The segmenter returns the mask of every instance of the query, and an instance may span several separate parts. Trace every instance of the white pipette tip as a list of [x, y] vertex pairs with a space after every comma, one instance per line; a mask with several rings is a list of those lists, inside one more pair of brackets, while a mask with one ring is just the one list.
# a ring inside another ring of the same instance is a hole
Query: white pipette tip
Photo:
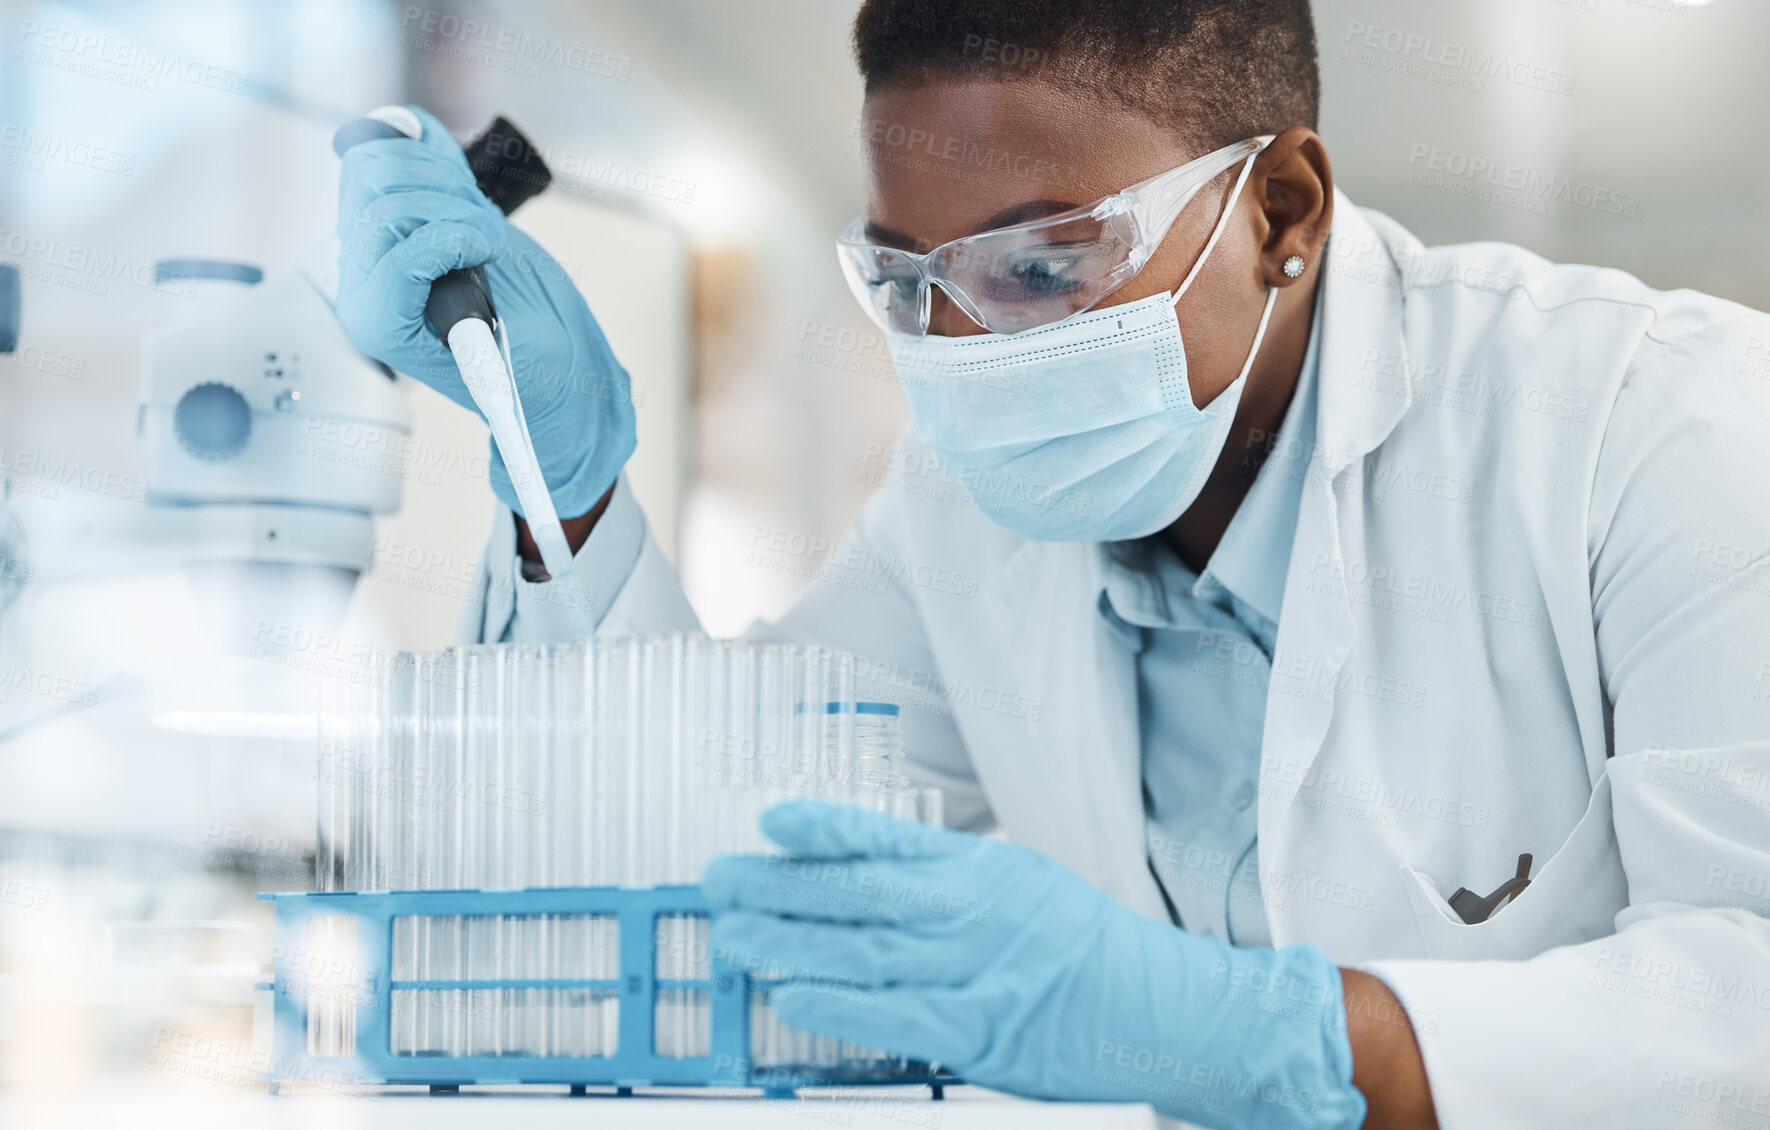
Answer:
[[557, 581], [571, 577], [573, 556], [539, 467], [513, 380], [490, 325], [471, 316], [456, 323], [449, 331], [448, 344], [470, 394], [487, 419], [548, 574]]
[[402, 105], [385, 105], [372, 110], [363, 116], [385, 123], [398, 130], [408, 138], [421, 139], [423, 134], [422, 122], [411, 110]]

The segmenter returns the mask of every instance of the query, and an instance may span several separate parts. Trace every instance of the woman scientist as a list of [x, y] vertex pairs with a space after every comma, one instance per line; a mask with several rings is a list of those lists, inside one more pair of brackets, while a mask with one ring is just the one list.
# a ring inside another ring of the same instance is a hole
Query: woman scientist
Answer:
[[[802, 974], [775, 995], [788, 1023], [947, 1064], [968, 1081], [1045, 1098], [1148, 1101], [1175, 1118], [1224, 1127], [1681, 1125], [1770, 1115], [1770, 380], [1770, 319], [1730, 303], [1490, 244], [1433, 249], [1338, 194], [1317, 122], [1316, 42], [1306, 0], [866, 0], [854, 24], [869, 161], [867, 212], [837, 242], [845, 276], [886, 337], [914, 420], [850, 533], [843, 559], [885, 562], [883, 592], [816, 585], [768, 635], [857, 652], [878, 684], [932, 688], [905, 721], [914, 770], [947, 791], [953, 830], [923, 829], [811, 802], [778, 807], [764, 822], [785, 859], [723, 858], [704, 877], [720, 948]], [[463, 634], [483, 641], [569, 637], [580, 617], [549, 586], [589, 592], [597, 632], [693, 628], [696, 620], [619, 475], [636, 442], [623, 372], [570, 280], [481, 196], [456, 144], [426, 115], [424, 137], [359, 144], [343, 160], [339, 311], [363, 351], [470, 405], [448, 353], [422, 323], [429, 282], [455, 266], [486, 265], [546, 481], [575, 549], [574, 578], [546, 579], [509, 485]], [[865, 992], [820, 992], [833, 976]]]

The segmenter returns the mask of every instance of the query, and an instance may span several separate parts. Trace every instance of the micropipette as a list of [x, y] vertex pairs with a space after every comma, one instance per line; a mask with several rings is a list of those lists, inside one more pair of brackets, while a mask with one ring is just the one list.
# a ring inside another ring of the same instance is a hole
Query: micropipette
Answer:
[[[502, 323], [496, 317], [483, 267], [452, 270], [433, 282], [425, 312], [430, 329], [448, 345], [473, 400], [487, 420], [547, 572], [556, 580], [570, 577], [573, 556], [540, 469], [513, 376]], [[422, 138], [423, 125], [416, 115], [402, 106], [383, 106], [338, 128], [332, 146], [339, 155], [363, 141], [400, 137]], [[520, 186], [499, 191], [481, 186], [506, 214], [546, 183], [546, 170], [525, 140], [516, 147], [529, 157], [528, 165], [541, 167]], [[492, 127], [520, 140], [514, 129], [500, 119]]]

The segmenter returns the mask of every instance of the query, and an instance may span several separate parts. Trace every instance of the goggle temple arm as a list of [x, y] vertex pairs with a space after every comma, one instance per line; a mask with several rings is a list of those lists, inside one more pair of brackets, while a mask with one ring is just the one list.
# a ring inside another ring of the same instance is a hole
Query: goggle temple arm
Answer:
[[1219, 175], [1265, 149], [1274, 139], [1275, 135], [1263, 135], [1228, 146], [1126, 189], [1119, 197], [1129, 200], [1139, 237], [1134, 243], [1133, 258], [1144, 261], [1151, 257], [1181, 212], [1205, 185]]

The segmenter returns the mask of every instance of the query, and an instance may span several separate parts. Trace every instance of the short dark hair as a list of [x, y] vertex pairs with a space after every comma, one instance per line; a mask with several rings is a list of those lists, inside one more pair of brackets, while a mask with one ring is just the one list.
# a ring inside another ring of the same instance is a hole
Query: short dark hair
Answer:
[[884, 87], [970, 77], [1007, 81], [1038, 79], [1089, 92], [1174, 125], [1189, 139], [1208, 149], [1298, 125], [1316, 129], [1321, 88], [1315, 32], [1308, 0], [865, 0], [855, 19], [852, 41], [867, 93]]

